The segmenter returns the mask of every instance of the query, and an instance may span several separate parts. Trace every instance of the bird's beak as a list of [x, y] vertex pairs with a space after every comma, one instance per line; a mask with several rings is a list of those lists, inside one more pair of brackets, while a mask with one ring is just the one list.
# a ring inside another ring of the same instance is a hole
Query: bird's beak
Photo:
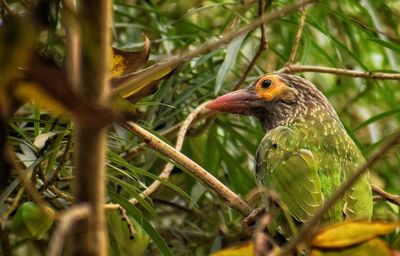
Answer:
[[259, 104], [261, 98], [257, 93], [253, 93], [246, 89], [241, 89], [243, 90], [239, 90], [225, 94], [209, 102], [205, 107], [211, 110], [222, 112], [239, 114], [250, 115], [255, 107]]

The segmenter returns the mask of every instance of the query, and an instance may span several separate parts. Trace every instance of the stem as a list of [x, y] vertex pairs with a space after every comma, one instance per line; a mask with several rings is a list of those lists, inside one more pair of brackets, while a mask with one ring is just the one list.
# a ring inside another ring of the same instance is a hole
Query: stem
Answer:
[[[74, 191], [75, 205], [87, 204], [91, 210], [90, 217], [78, 220], [74, 228], [74, 233], [72, 237], [72, 255], [107, 255], [108, 250], [107, 231], [104, 214], [105, 188], [105, 173], [106, 131], [106, 127], [88, 127], [77, 121], [74, 133], [74, 147], [75, 157], [74, 162], [75, 182]], [[112, 1], [82, 0], [79, 4], [78, 14], [81, 26], [79, 30], [81, 43], [81, 73], [77, 75], [72, 73], [71, 77], [78, 77], [77, 91], [85, 101], [94, 105], [104, 105], [108, 96], [109, 80], [109, 69], [110, 57]], [[78, 72], [75, 68], [69, 67], [69, 72]], [[73, 65], [72, 61], [68, 64]]]
[[239, 212], [244, 216], [248, 216], [252, 212], [252, 208], [246, 203], [236, 194], [228, 188], [221, 182], [196, 163], [160, 139], [133, 122], [127, 122], [127, 127], [134, 133], [138, 136], [143, 138], [147, 144], [184, 167], [188, 172], [196, 177], [202, 181], [210, 187], [219, 195], [227, 201], [230, 206]]
[[384, 80], [400, 80], [400, 73], [388, 73], [378, 72], [362, 71], [358, 71], [346, 69], [315, 66], [293, 64], [285, 67], [277, 71], [279, 73], [292, 73], [309, 72], [326, 73], [338, 75], [367, 78], [371, 79]]

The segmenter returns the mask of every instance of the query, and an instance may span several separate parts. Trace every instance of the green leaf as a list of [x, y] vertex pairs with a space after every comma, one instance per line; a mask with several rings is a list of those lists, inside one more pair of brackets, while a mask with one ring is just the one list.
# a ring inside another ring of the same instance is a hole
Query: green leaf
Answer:
[[44, 206], [40, 207], [36, 204], [32, 202], [26, 202], [19, 207], [12, 221], [11, 228], [13, 233], [19, 236], [26, 238], [34, 238], [41, 239], [46, 233], [52, 225], [54, 220], [55, 213], [50, 207]]
[[119, 255], [143, 255], [149, 244], [149, 237], [137, 221], [130, 216], [128, 216], [130, 222], [135, 233], [131, 234], [128, 228], [127, 222], [122, 219], [122, 216], [117, 213], [117, 211], [107, 211], [107, 221], [108, 225], [109, 235], [112, 239], [109, 240], [114, 242], [114, 246], [113, 251], [118, 250]]
[[390, 110], [374, 116], [366, 120], [354, 128], [353, 131], [354, 132], [368, 125], [385, 118], [400, 113], [400, 108], [395, 108], [397, 109]]
[[143, 215], [140, 211], [133, 206], [125, 199], [119, 195], [109, 190], [109, 194], [114, 202], [120, 204], [143, 228], [153, 241], [156, 245], [160, 251], [161, 254], [167, 256], [173, 256], [173, 254], [171, 250], [168, 246], [164, 239], [161, 236], [154, 228], [150, 223]]
[[232, 40], [228, 47], [227, 47], [225, 59], [220, 68], [218, 72], [216, 77], [216, 81], [214, 93], [218, 94], [221, 89], [223, 83], [228, 73], [231, 69], [233, 65], [236, 60], [238, 53], [241, 47], [243, 41], [247, 35], [247, 33], [245, 33]]

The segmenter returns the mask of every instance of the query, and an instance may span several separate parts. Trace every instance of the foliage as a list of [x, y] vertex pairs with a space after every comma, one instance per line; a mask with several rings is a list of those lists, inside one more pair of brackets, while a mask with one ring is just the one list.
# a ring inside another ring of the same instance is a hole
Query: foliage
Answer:
[[[165, 255], [204, 255], [245, 239], [240, 222], [244, 217], [231, 208], [212, 190], [176, 166], [168, 180], [160, 180], [157, 176], [170, 159], [143, 144], [142, 140], [123, 127], [120, 122], [116, 122], [109, 128], [107, 161], [108, 201], [122, 205], [139, 229], [147, 233], [151, 240], [147, 253], [157, 251]], [[71, 131], [74, 125], [66, 117], [90, 122], [98, 117], [102, 123], [121, 119], [109, 108], [95, 110], [76, 99], [72, 91], [49, 92], [23, 104], [9, 95], [9, 83], [18, 77], [17, 67], [25, 67], [27, 62], [25, 53], [34, 48], [42, 55], [61, 66], [64, 61], [66, 34], [64, 28], [61, 1], [50, 1], [41, 17], [45, 20], [45, 28], [38, 34], [33, 26], [11, 20], [6, 10], [1, 8], [1, 27], [11, 23], [15, 30], [15, 43], [10, 42], [7, 31], [0, 29], [0, 92], [1, 124], [8, 128], [8, 145], [2, 145], [1, 153], [12, 151], [23, 172], [51, 208], [57, 213], [67, 209], [71, 204], [73, 173], [71, 154]], [[302, 64], [367, 71], [398, 72], [400, 59], [400, 6], [399, 1], [345, 0], [341, 1], [322, 1], [307, 7], [307, 15], [296, 61]], [[133, 69], [137, 72], [158, 62], [170, 61], [172, 56], [183, 54], [250, 23], [258, 17], [257, 1], [225, 1], [220, 0], [200, 1], [130, 1], [114, 0], [113, 44], [116, 48], [144, 53], [147, 37], [151, 41], [149, 59], [141, 57], [142, 64]], [[205, 101], [232, 89], [243, 73], [256, 53], [261, 37], [259, 28], [233, 40], [221, 48], [213, 48], [198, 56], [169, 66], [151, 79], [138, 82], [139, 86], [131, 102], [114, 100], [114, 104], [121, 112], [134, 110], [132, 116], [144, 127], [170, 144], [174, 144], [176, 133], [169, 130], [184, 120], [191, 111]], [[366, 158], [375, 152], [400, 129], [399, 81], [357, 78], [332, 74], [312, 73], [300, 73], [321, 89], [333, 104], [346, 128]], [[253, 173], [255, 152], [263, 134], [260, 125], [251, 118], [220, 115], [210, 118], [201, 118], [189, 131], [181, 151], [204, 168], [255, 207], [257, 190]], [[16, 254], [33, 247], [31, 255], [43, 255], [57, 223], [39, 240], [25, 240], [9, 228], [24, 204], [35, 199], [15, 172], [11, 172], [5, 187], [0, 189], [0, 216], [2, 223], [1, 248], [5, 251], [8, 245]], [[266, 24], [266, 35], [268, 45], [245, 80], [244, 87], [260, 75], [278, 70], [285, 66], [291, 53], [302, 12], [297, 11]], [[397, 147], [371, 170], [371, 181], [391, 193], [400, 195], [400, 153]], [[375, 219], [398, 222], [399, 206], [378, 198], [375, 207]], [[14, 14], [32, 11], [29, 1], [6, 1]], [[265, 13], [273, 13], [294, 2], [289, 0], [266, 1]], [[141, 199], [140, 194], [156, 179], [163, 183], [149, 198]], [[399, 249], [400, 234], [393, 233], [384, 237], [391, 248]], [[120, 60], [114, 58], [115, 77], [125, 72]], [[20, 89], [20, 93], [32, 98], [32, 94], [42, 93], [24, 81], [22, 85], [33, 90], [30, 95]], [[120, 253], [117, 243], [110, 240], [112, 255]], [[139, 202], [136, 206], [129, 206], [128, 200], [133, 198]], [[142, 94], [137, 92], [151, 86], [151, 90]], [[27, 33], [38, 40], [33, 43]], [[4, 63], [5, 52], [10, 62]], [[67, 94], [72, 97], [56, 97]], [[14, 110], [5, 108], [19, 106]]]

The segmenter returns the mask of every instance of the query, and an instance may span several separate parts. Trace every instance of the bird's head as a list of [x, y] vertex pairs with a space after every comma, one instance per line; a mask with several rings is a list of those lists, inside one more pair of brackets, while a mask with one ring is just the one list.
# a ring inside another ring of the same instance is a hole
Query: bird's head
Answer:
[[331, 113], [332, 117], [337, 117], [335, 112], [323, 94], [309, 81], [298, 76], [285, 74], [269, 74], [260, 77], [245, 89], [238, 90], [221, 96], [208, 103], [206, 107], [211, 110], [229, 113], [257, 116], [263, 124], [265, 130], [271, 129], [279, 125], [286, 125], [306, 115], [313, 109], [317, 108]]

